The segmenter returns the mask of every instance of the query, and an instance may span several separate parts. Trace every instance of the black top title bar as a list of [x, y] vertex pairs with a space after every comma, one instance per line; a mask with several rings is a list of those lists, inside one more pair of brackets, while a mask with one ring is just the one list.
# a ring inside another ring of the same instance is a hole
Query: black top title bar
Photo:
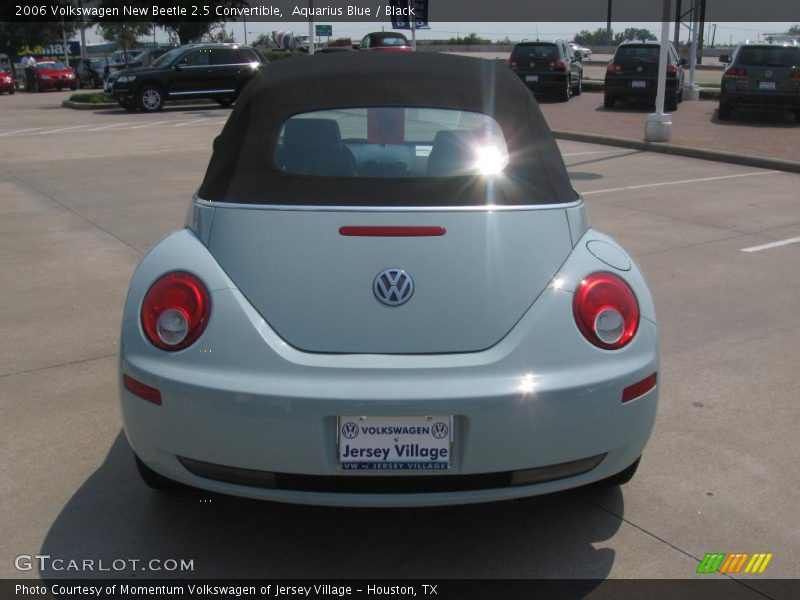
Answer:
[[[0, 5], [0, 22], [39, 22], [67, 20], [80, 20], [105, 22], [169, 20], [184, 21], [198, 20], [202, 21], [237, 20], [272, 22], [306, 21], [310, 18], [318, 22], [372, 22], [384, 24], [391, 21], [390, 7], [397, 3], [390, 0], [196, 0], [122, 0], [118, 2], [103, 2], [99, 0], [4, 0]], [[609, 16], [607, 0], [429, 0], [428, 19], [431, 23], [442, 22], [605, 22]], [[800, 2], [796, 0], [706, 0], [705, 21], [710, 22], [800, 22]], [[614, 22], [661, 22], [663, 0], [613, 0], [611, 16]], [[677, 0], [669, 0], [670, 14], [674, 16]], [[681, 0], [684, 12], [690, 7], [692, 0]]]

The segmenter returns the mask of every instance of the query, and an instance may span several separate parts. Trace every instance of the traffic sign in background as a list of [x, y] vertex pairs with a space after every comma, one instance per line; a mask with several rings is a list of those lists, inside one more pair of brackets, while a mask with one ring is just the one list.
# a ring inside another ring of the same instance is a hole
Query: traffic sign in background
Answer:
[[321, 25], [317, 24], [315, 27], [315, 35], [318, 36], [328, 36], [328, 37], [332, 36], [332, 25]]

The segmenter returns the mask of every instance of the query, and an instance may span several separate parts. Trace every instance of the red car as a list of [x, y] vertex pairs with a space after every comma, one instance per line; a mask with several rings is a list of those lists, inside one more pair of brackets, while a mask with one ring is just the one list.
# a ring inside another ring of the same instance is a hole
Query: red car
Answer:
[[38, 91], [42, 91], [46, 89], [58, 89], [69, 88], [75, 91], [78, 87], [78, 80], [73, 70], [62, 62], [58, 61], [42, 61], [37, 63], [36, 70], [37, 87]]
[[15, 83], [12, 75], [10, 71], [0, 68], [0, 93], [6, 92], [10, 94], [15, 94]]
[[377, 32], [368, 34], [360, 41], [359, 50], [382, 51], [409, 52], [413, 51], [413, 47], [409, 45], [407, 38], [403, 34], [392, 32]]

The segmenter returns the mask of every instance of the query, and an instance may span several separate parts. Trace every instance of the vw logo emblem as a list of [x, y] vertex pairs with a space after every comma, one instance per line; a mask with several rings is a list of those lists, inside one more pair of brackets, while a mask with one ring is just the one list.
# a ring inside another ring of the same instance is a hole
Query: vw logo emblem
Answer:
[[409, 300], [413, 294], [414, 286], [412, 278], [402, 269], [390, 268], [382, 271], [375, 278], [373, 284], [373, 290], [376, 297], [380, 302], [388, 306], [398, 306], [403, 304]]
[[768, 77], [772, 77], [773, 75], [773, 71], [771, 70], [766, 70], [764, 73], [765, 76]]
[[449, 435], [449, 429], [448, 425], [440, 421], [435, 423], [432, 427], [431, 430], [432, 435], [437, 439], [443, 439]]
[[342, 436], [348, 439], [353, 439], [357, 437], [359, 433], [358, 426], [351, 421], [349, 421], [342, 425], [341, 430]]
[[642, 72], [643, 70], [644, 69], [640, 66], [637, 66], [636, 69], [637, 72]]

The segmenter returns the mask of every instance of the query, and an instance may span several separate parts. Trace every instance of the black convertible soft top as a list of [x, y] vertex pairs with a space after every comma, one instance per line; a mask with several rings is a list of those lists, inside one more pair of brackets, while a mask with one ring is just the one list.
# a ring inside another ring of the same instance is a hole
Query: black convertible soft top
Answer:
[[[502, 61], [470, 58], [433, 53], [358, 52], [280, 59], [262, 68], [241, 94], [223, 130], [214, 143], [214, 152], [198, 195], [205, 200], [240, 203], [290, 205], [363, 206], [478, 206], [488, 204], [513, 205], [547, 204], [573, 201], [578, 198], [570, 183], [562, 157], [534, 97], [520, 80]], [[488, 114], [500, 125], [508, 147], [509, 163], [502, 176], [489, 178], [478, 176], [380, 178], [360, 177], [326, 177], [287, 173], [275, 165], [274, 157], [277, 140], [284, 122], [293, 115], [313, 111], [357, 107], [409, 107], [451, 109]]]

